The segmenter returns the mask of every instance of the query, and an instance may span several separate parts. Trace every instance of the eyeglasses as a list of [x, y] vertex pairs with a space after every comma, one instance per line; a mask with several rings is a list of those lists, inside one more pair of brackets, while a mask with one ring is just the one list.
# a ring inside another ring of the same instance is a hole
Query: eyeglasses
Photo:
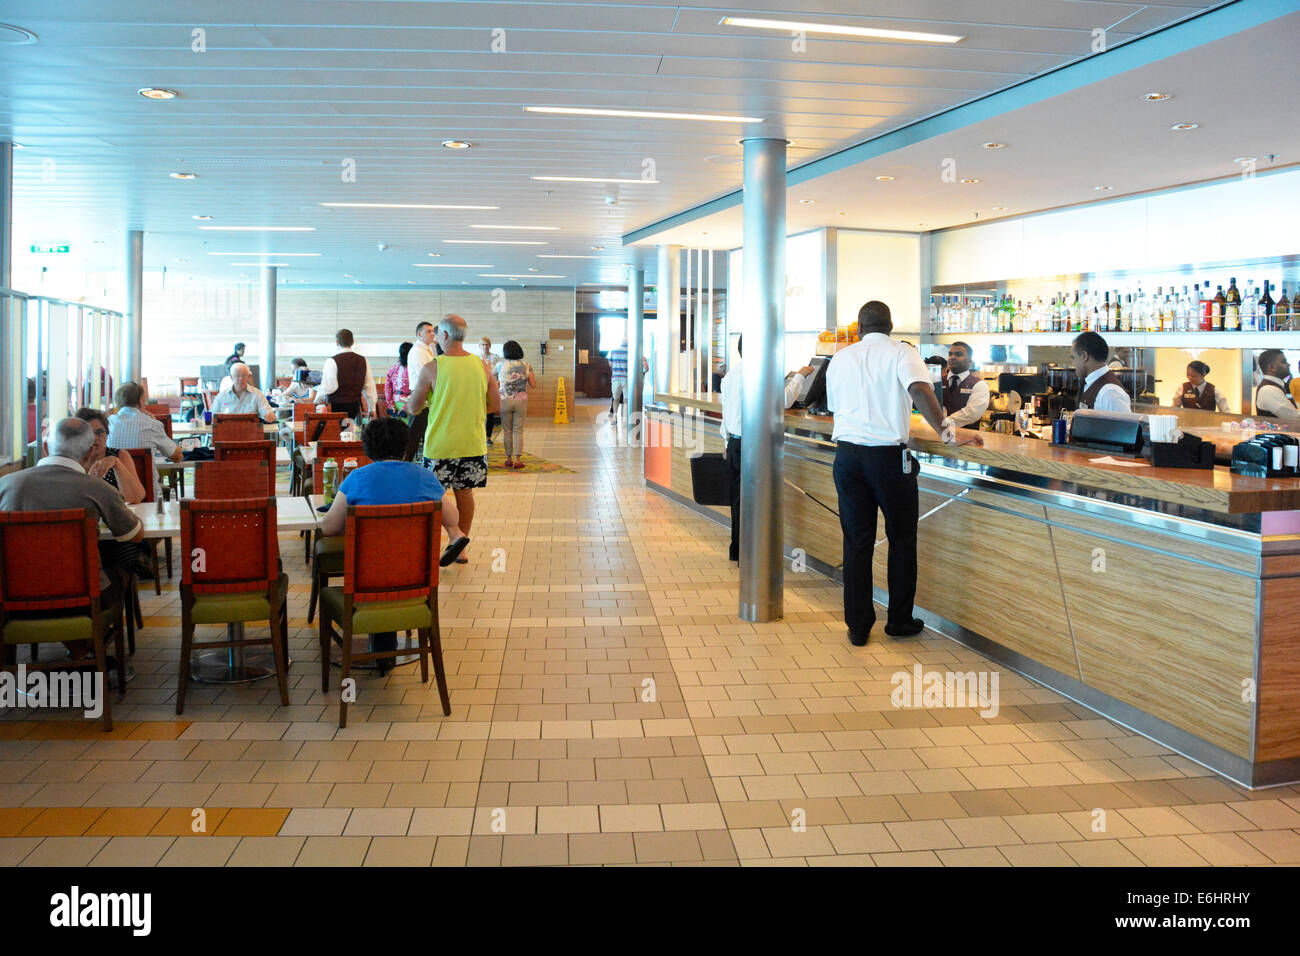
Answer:
[[92, 432], [95, 438], [106, 437], [109, 433], [103, 429], [92, 429]]

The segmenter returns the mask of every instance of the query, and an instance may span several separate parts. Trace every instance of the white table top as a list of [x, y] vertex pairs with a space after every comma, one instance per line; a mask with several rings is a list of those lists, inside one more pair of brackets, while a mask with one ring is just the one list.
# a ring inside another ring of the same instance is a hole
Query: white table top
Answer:
[[[174, 422], [172, 428], [173, 436], [182, 435], [188, 437], [211, 434], [213, 426], [197, 421], [192, 422]], [[263, 423], [262, 429], [264, 434], [271, 435], [277, 434], [281, 427], [280, 423]]]
[[[164, 503], [162, 515], [157, 513], [155, 503], [141, 503], [127, 506], [143, 521], [145, 538], [159, 539], [180, 536], [180, 503], [174, 500]], [[281, 496], [276, 498], [278, 532], [286, 532], [316, 529], [320, 514], [314, 508], [323, 503], [323, 498], [310, 504], [302, 497]], [[106, 540], [112, 537], [108, 530], [101, 527], [100, 540]]]

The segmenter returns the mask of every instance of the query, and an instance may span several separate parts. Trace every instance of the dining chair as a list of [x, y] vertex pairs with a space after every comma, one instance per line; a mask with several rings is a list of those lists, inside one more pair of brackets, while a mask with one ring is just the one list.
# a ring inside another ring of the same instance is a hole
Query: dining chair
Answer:
[[231, 461], [258, 461], [266, 464], [268, 475], [266, 489], [267, 496], [275, 497], [276, 442], [267, 440], [257, 441], [236, 441], [214, 442], [214, 462]]
[[[176, 714], [182, 714], [191, 670], [191, 654], [196, 650], [227, 649], [271, 645], [282, 706], [289, 706], [287, 683], [287, 576], [279, 571], [276, 504], [274, 498], [258, 497], [238, 499], [187, 499], [181, 502], [180, 521], [182, 552], [195, 559], [183, 561], [181, 589], [182, 603], [182, 640]], [[232, 625], [266, 620], [271, 637], [249, 640], [242, 630], [226, 634], [226, 640], [195, 642], [196, 625]]]
[[250, 421], [217, 421], [215, 415], [212, 427], [212, 439], [213, 443], [225, 441], [261, 441], [264, 437], [261, 423], [256, 420]]
[[341, 424], [346, 416], [341, 412], [318, 413], [314, 411], [307, 411], [303, 417], [304, 429], [299, 444], [310, 444], [317, 441], [325, 440], [340, 441], [342, 432]]
[[[417, 630], [422, 684], [428, 682], [428, 663], [431, 656], [444, 715], [450, 715], [451, 709], [440, 640], [437, 596], [441, 502], [422, 502], [396, 505], [348, 506], [344, 545], [344, 585], [327, 587], [320, 592], [321, 687], [328, 694], [331, 640], [342, 645], [342, 683], [349, 681], [352, 663], [411, 654], [411, 648], [355, 653], [352, 635]], [[340, 694], [339, 728], [346, 728], [348, 699]]]
[[[343, 575], [343, 540], [340, 536], [328, 537], [321, 536], [318, 529], [312, 532], [312, 556], [311, 589], [307, 619], [308, 623], [312, 623], [320, 589], [328, 584], [329, 578]], [[325, 461], [333, 459], [336, 463], [341, 484], [344, 461], [356, 459], [358, 467], [372, 463], [365, 453], [362, 442], [321, 441], [316, 443], [316, 452], [313, 464], [313, 494], [324, 495], [323, 465]]]
[[124, 601], [105, 608], [101, 599], [97, 515], [89, 508], [46, 511], [0, 512], [0, 639], [4, 655], [0, 670], [17, 674], [16, 646], [90, 640], [95, 654], [83, 662], [39, 661], [35, 654], [24, 665], [27, 671], [92, 667], [102, 676], [101, 695], [105, 731], [112, 731], [111, 702], [108, 693], [105, 642], [111, 633], [115, 643], [119, 699], [125, 690], [127, 656], [123, 638]]
[[194, 490], [196, 499], [231, 499], [260, 497], [262, 492], [268, 488], [267, 467], [262, 460], [236, 459], [198, 463], [195, 471]]
[[[131, 457], [145, 492], [144, 503], [156, 502], [157, 492], [155, 484], [155, 464], [152, 449], [131, 448], [121, 450], [127, 452]], [[161, 577], [159, 572], [158, 549], [158, 539], [146, 539], [139, 544], [147, 552], [154, 580], [156, 596], [161, 594]], [[162, 539], [166, 564], [167, 579], [172, 579], [172, 539], [168, 537]], [[138, 612], [138, 596], [133, 598], [137, 613], [136, 622], [138, 626], [144, 626]]]

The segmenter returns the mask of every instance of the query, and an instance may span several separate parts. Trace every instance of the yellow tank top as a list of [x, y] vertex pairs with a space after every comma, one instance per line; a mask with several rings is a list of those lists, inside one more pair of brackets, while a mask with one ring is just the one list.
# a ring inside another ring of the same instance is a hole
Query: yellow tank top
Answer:
[[428, 401], [429, 412], [424, 444], [424, 456], [431, 459], [443, 459], [484, 456], [487, 452], [485, 431], [487, 380], [483, 362], [474, 354], [461, 356], [440, 355], [435, 357], [437, 372], [434, 390]]

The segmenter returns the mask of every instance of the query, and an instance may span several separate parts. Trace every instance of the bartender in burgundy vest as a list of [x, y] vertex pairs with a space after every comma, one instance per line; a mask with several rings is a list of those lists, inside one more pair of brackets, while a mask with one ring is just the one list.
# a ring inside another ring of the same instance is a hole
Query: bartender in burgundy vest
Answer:
[[990, 403], [990, 394], [987, 384], [972, 368], [972, 346], [960, 341], [951, 344], [948, 354], [947, 374], [943, 392], [943, 403], [945, 414], [944, 424], [962, 428], [977, 429]]
[[1109, 347], [1104, 338], [1096, 332], [1088, 331], [1080, 334], [1073, 340], [1071, 348], [1074, 367], [1080, 382], [1081, 394], [1078, 401], [1078, 409], [1131, 413], [1131, 400], [1120, 379], [1108, 365]]
[[1227, 396], [1218, 392], [1214, 385], [1206, 380], [1210, 370], [1207, 364], [1198, 360], [1189, 363], [1187, 367], [1187, 380], [1183, 385], [1180, 392], [1174, 397], [1174, 407], [1193, 408], [1224, 413], [1229, 412]]
[[1300, 413], [1287, 385], [1287, 380], [1290, 376], [1289, 363], [1280, 349], [1268, 349], [1259, 354], [1257, 361], [1262, 378], [1255, 395], [1255, 416], [1274, 417], [1290, 420], [1300, 420]]
[[316, 392], [315, 401], [328, 400], [332, 412], [342, 412], [350, 418], [355, 419], [363, 409], [373, 410], [377, 403], [377, 393], [366, 358], [352, 350], [353, 336], [349, 329], [340, 329], [336, 335], [336, 343], [340, 351], [325, 361], [322, 371], [322, 381]]

